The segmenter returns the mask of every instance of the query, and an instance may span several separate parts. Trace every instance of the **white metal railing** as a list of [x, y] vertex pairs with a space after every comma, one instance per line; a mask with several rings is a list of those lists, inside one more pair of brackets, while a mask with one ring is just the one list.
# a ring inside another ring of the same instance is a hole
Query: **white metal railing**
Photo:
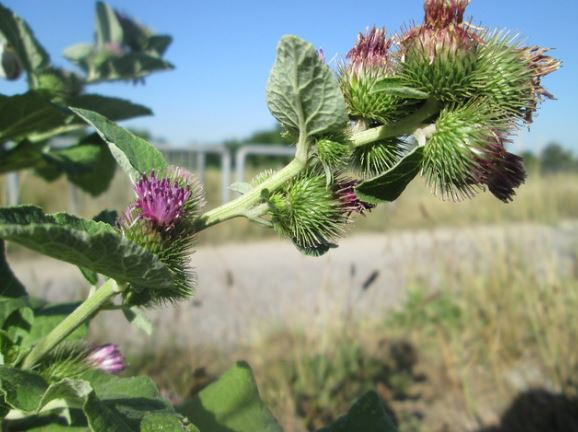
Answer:
[[[229, 188], [231, 182], [232, 162], [231, 152], [224, 146], [194, 146], [182, 148], [178, 147], [163, 147], [158, 147], [170, 164], [181, 166], [195, 172], [202, 184], [206, 184], [206, 176], [207, 154], [217, 155], [220, 159], [220, 179], [221, 199], [223, 203], [229, 201], [231, 192]], [[248, 145], [240, 147], [235, 153], [235, 181], [240, 182], [245, 181], [246, 166], [248, 157], [252, 155], [269, 156], [293, 156], [295, 152], [294, 147], [265, 144], [261, 145]], [[5, 204], [10, 205], [16, 205], [20, 203], [19, 177], [18, 172], [6, 174], [5, 190]], [[77, 213], [81, 210], [78, 197], [78, 191], [72, 183], [68, 183], [68, 212]]]

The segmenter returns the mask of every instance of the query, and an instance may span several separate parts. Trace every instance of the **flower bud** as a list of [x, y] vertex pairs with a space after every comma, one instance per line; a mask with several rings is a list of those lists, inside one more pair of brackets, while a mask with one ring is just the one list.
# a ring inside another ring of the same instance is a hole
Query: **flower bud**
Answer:
[[489, 144], [495, 141], [496, 131], [507, 130], [506, 120], [495, 115], [487, 104], [481, 103], [471, 103], [460, 108], [443, 110], [435, 124], [436, 129], [425, 145], [423, 152], [422, 172], [435, 192], [441, 194], [445, 198], [460, 200], [465, 197], [471, 197], [477, 190], [481, 189], [480, 179], [481, 161]]
[[358, 183], [358, 181], [350, 179], [338, 181], [334, 186], [334, 191], [337, 198], [342, 204], [341, 210], [348, 216], [355, 212], [363, 215], [365, 211], [369, 211], [375, 207], [374, 205], [360, 200], [355, 192], [355, 187]]
[[191, 174], [179, 168], [170, 168], [165, 176], [159, 177], [154, 171], [141, 177], [134, 186], [136, 201], [131, 203], [119, 219], [119, 227], [125, 236], [159, 258], [173, 272], [174, 282], [172, 290], [146, 290], [130, 289], [125, 292], [125, 301], [132, 305], [141, 305], [175, 300], [188, 297], [192, 294], [195, 276], [187, 262], [194, 234], [194, 221], [204, 203], [201, 187]]
[[327, 139], [320, 139], [316, 144], [317, 155], [320, 161], [326, 166], [332, 169], [339, 169], [344, 167], [348, 163], [351, 156], [351, 149], [348, 144]]
[[373, 87], [380, 79], [392, 75], [394, 71], [394, 63], [390, 52], [393, 42], [391, 38], [386, 38], [385, 29], [373, 27], [364, 34], [359, 34], [355, 46], [347, 53], [347, 63], [340, 66], [339, 75], [339, 83], [349, 108], [350, 115], [354, 118], [385, 123], [389, 122], [400, 102], [398, 97], [387, 94], [373, 92]]
[[126, 362], [119, 349], [115, 344], [105, 344], [94, 348], [91, 350], [86, 359], [89, 365], [93, 367], [104, 371], [111, 374], [117, 374], [123, 371], [126, 367]]
[[362, 177], [368, 178], [376, 176], [383, 173], [392, 167], [400, 158], [404, 152], [405, 144], [403, 141], [397, 138], [392, 138], [355, 148], [352, 153], [351, 164], [354, 170], [358, 172]]
[[268, 200], [273, 228], [283, 237], [290, 238], [299, 249], [308, 254], [319, 255], [327, 252], [330, 248], [335, 247], [334, 243], [343, 233], [350, 214], [354, 211], [362, 211], [361, 205], [348, 190], [349, 186], [338, 183], [328, 186], [325, 174], [315, 168], [311, 168], [287, 184], [283, 189], [272, 194]]
[[421, 90], [442, 101], [452, 101], [462, 98], [467, 97], [469, 88], [469, 76], [475, 67], [476, 59], [476, 51], [481, 39], [476, 32], [463, 22], [465, 9], [470, 0], [425, 0], [425, 18], [423, 24], [407, 31], [400, 40], [402, 59], [401, 75], [415, 88]]
[[541, 79], [546, 75], [560, 68], [560, 61], [546, 55], [547, 49], [536, 47], [521, 47], [505, 34], [495, 34], [489, 36], [479, 50], [477, 67], [473, 73], [471, 83], [476, 94], [489, 99], [497, 108], [507, 112], [514, 117], [530, 123], [539, 101], [545, 98], [552, 98], [554, 97], [541, 86]]

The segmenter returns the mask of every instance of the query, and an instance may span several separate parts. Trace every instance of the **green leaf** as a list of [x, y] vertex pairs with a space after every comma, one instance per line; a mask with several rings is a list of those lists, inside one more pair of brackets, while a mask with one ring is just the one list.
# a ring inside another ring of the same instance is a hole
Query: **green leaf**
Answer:
[[146, 317], [141, 309], [135, 306], [131, 307], [123, 306], [122, 311], [126, 319], [135, 327], [141, 330], [148, 335], [152, 335], [153, 331], [153, 326], [150, 320]]
[[294, 36], [283, 36], [277, 48], [277, 57], [270, 74], [267, 86], [267, 104], [274, 117], [293, 134], [299, 134], [300, 141], [306, 141], [315, 136], [343, 130], [348, 125], [348, 117], [344, 98], [329, 68], [319, 56], [315, 48], [310, 44]]
[[375, 392], [370, 392], [358, 400], [352, 407], [347, 414], [339, 419], [331, 426], [322, 429], [318, 432], [352, 432], [356, 431], [371, 432], [397, 432], [397, 429], [389, 417], [381, 400]]
[[18, 17], [9, 9], [0, 4], [0, 31], [15, 50], [23, 66], [30, 75], [42, 69], [46, 68], [49, 64], [50, 60], [46, 50], [42, 47], [25, 21]]
[[359, 199], [372, 204], [376, 204], [395, 201], [401, 194], [407, 186], [417, 175], [420, 171], [423, 157], [423, 147], [418, 146], [404, 157], [394, 166], [386, 172], [378, 176], [360, 183], [356, 188], [356, 193]]
[[42, 152], [46, 145], [42, 143], [33, 143], [27, 140], [24, 140], [15, 145], [7, 146], [3, 146], [0, 143], [0, 174], [18, 170], [31, 168], [40, 167], [44, 164], [44, 160], [42, 156]]
[[58, 108], [34, 91], [29, 91], [23, 94], [8, 97], [4, 96], [0, 96], [0, 142], [10, 140], [16, 140], [34, 132], [43, 132], [55, 128], [64, 124], [66, 117], [65, 111]]
[[64, 172], [71, 183], [72, 183], [93, 196], [99, 195], [108, 189], [116, 171], [116, 163], [107, 146], [97, 134], [92, 134], [83, 139], [79, 144], [63, 148], [56, 148], [44, 153], [43, 156], [48, 166], [37, 168], [37, 172], [45, 178], [49, 175]]
[[94, 127], [102, 138], [108, 145], [111, 152], [120, 166], [135, 183], [144, 173], [149, 173], [153, 170], [162, 175], [165, 171], [167, 167], [167, 163], [161, 153], [152, 144], [121, 127], [113, 123], [101, 115], [94, 112], [77, 108], [70, 108], [78, 115]]
[[136, 117], [153, 115], [153, 113], [149, 108], [139, 104], [133, 103], [125, 99], [103, 96], [96, 94], [85, 94], [67, 99], [68, 104], [75, 107], [87, 110], [96, 111], [110, 120], [115, 121], [120, 121]]
[[36, 411], [48, 386], [45, 380], [38, 375], [27, 371], [0, 366], [0, 392], [3, 396], [5, 403], [12, 408], [28, 412]]
[[33, 206], [23, 206], [0, 209], [0, 238], [13, 241], [44, 254], [94, 271], [112, 278], [121, 283], [131, 283], [139, 287], [172, 288], [172, 273], [157, 257], [135, 244], [122, 237], [116, 229], [105, 223], [82, 219], [62, 213], [50, 215], [43, 213], [41, 209]]
[[[91, 384], [99, 401], [109, 409], [111, 413], [121, 418], [128, 425], [129, 429], [121, 429], [122, 432], [139, 431], [139, 426], [144, 416], [152, 414], [177, 416], [171, 405], [161, 397], [155, 385], [150, 378], [144, 376], [127, 378], [123, 378], [95, 371], [86, 378]], [[107, 431], [110, 429], [98, 429], [98, 431]], [[184, 431], [187, 429], [176, 429], [175, 431]], [[91, 413], [87, 413], [87, 417], [91, 418]]]
[[221, 376], [219, 380], [204, 389], [192, 399], [177, 408], [177, 411], [183, 414], [202, 431], [219, 432], [282, 432], [281, 428], [269, 410], [260, 398], [256, 384], [249, 366], [245, 363], [240, 362]]
[[420, 90], [407, 86], [404, 82], [404, 80], [398, 77], [384, 77], [374, 84], [371, 90], [371, 93], [381, 93], [393, 95], [408, 99], [429, 99], [429, 94]]
[[180, 432], [178, 431], [187, 432], [200, 432], [195, 426], [189, 424], [185, 426], [175, 415], [167, 414], [149, 414], [144, 417], [140, 427], [140, 432]]
[[98, 1], [96, 4], [96, 45], [103, 46], [110, 43], [122, 44], [123, 40], [123, 31], [118, 18], [114, 10], [104, 2]]
[[6, 254], [4, 241], [0, 239], [0, 296], [14, 298], [26, 296], [26, 289], [13, 273], [8, 264], [6, 258]]

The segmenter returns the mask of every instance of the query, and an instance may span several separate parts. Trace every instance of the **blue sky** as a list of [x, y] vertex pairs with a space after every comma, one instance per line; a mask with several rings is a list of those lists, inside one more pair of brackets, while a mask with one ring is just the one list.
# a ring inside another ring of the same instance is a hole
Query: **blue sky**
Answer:
[[[174, 41], [166, 57], [176, 65], [176, 70], [157, 74], [148, 78], [145, 86], [120, 83], [97, 85], [90, 91], [127, 98], [151, 107], [156, 116], [129, 121], [127, 125], [149, 129], [154, 135], [166, 138], [171, 144], [216, 143], [229, 138], [241, 138], [256, 130], [270, 127], [275, 123], [264, 102], [266, 80], [275, 55], [276, 42], [283, 34], [295, 34], [323, 48], [327, 57], [343, 56], [353, 44], [357, 33], [372, 25], [385, 26], [393, 33], [402, 26], [422, 20], [422, 0], [367, 0], [355, 3], [346, 0], [234, 1], [215, 0], [211, 2], [176, 0], [109, 0], [110, 4], [160, 32], [172, 34]], [[563, 69], [545, 79], [545, 87], [556, 95], [559, 100], [544, 103], [530, 131], [521, 131], [515, 142], [515, 149], [537, 149], [553, 139], [578, 152], [578, 16], [578, 0], [558, 0], [551, 2], [532, 0], [473, 0], [466, 15], [474, 17], [474, 22], [492, 28], [507, 28], [521, 35], [527, 43], [556, 48], [553, 54], [564, 61]], [[36, 0], [1, 0], [5, 4], [28, 21], [56, 64], [67, 65], [61, 54], [64, 48], [76, 42], [92, 42], [94, 23], [94, 3], [90, 1], [62, 0], [43, 2]], [[25, 90], [24, 82], [12, 83], [0, 81], [0, 93], [15, 93]]]

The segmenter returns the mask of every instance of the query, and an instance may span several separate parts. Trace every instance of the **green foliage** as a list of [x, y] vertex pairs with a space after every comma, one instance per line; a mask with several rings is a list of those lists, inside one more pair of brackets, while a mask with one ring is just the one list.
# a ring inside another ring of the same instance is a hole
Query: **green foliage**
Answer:
[[35, 83], [35, 75], [40, 71], [47, 67], [50, 61], [48, 54], [35, 37], [33, 33], [25, 21], [15, 15], [12, 11], [0, 4], [0, 32], [14, 49], [21, 63], [28, 74], [29, 84]]
[[345, 101], [329, 68], [322, 60], [313, 46], [294, 36], [284, 36], [279, 43], [277, 50], [277, 57], [271, 72], [267, 86], [267, 104], [274, 117], [290, 132], [299, 137], [299, 141], [304, 143], [315, 137], [319, 137], [334, 132], [341, 132], [347, 125], [347, 118]]
[[397, 432], [397, 429], [389, 418], [379, 397], [376, 393], [370, 392], [358, 400], [344, 417], [340, 418], [336, 423], [318, 432], [348, 432], [352, 431], [375, 432]]
[[222, 375], [219, 380], [204, 389], [192, 399], [181, 405], [178, 410], [196, 425], [200, 431], [223, 432], [281, 432], [281, 428], [261, 399], [250, 368], [246, 363], [240, 362]]
[[[14, 420], [20, 430], [28, 430], [25, 422], [35, 423], [35, 415], [43, 417], [43, 408], [54, 401], [61, 401], [60, 406], [63, 413], [69, 409], [82, 409], [91, 431], [98, 432], [118, 431], [125, 432], [148, 430], [162, 419], [172, 418], [164, 423], [177, 426], [170, 431], [195, 431], [192, 427], [187, 426], [166, 402], [162, 399], [153, 383], [147, 377], [122, 378], [96, 371], [88, 373], [81, 379], [64, 379], [57, 383], [50, 385], [40, 376], [32, 372], [0, 367], [0, 390], [3, 394], [5, 402], [10, 408], [22, 411], [32, 416], [24, 421]], [[12, 420], [5, 420], [9, 430]], [[86, 427], [86, 423], [80, 421], [80, 426]]]
[[101, 115], [91, 111], [75, 108], [70, 108], [79, 116], [94, 127], [103, 140], [107, 143], [112, 154], [119, 165], [131, 179], [135, 183], [142, 175], [147, 174], [154, 170], [157, 175], [163, 175], [167, 167], [167, 164], [162, 155], [157, 149], [145, 140], [137, 136], [125, 129], [113, 123]]
[[116, 229], [105, 223], [81, 219], [62, 213], [51, 215], [44, 214], [41, 209], [29, 206], [0, 209], [0, 238], [13, 241], [44, 254], [94, 271], [110, 277], [121, 283], [130, 283], [138, 287], [172, 288], [172, 275], [163, 263], [155, 256], [122, 237]]
[[65, 112], [34, 91], [29, 91], [23, 95], [8, 96], [0, 95], [0, 144], [9, 140], [18, 141], [33, 133], [45, 132], [58, 127], [62, 125], [66, 118]]
[[64, 51], [64, 56], [83, 70], [87, 75], [86, 79], [89, 84], [102, 81], [142, 79], [154, 72], [173, 69], [171, 64], [163, 59], [163, 55], [172, 41], [171, 36], [154, 34], [152, 30], [121, 14], [103, 2], [99, 1], [96, 4], [96, 38], [94, 46], [82, 44], [71, 46]]
[[417, 147], [405, 156], [394, 166], [383, 174], [371, 179], [361, 182], [356, 188], [356, 193], [361, 200], [369, 203], [376, 204], [395, 201], [403, 192], [407, 186], [417, 175], [421, 169], [424, 152], [424, 147]]
[[0, 280], [3, 282], [0, 286], [0, 296], [5, 297], [10, 297], [12, 298], [24, 296], [26, 295], [26, 290], [22, 284], [13, 273], [8, 265], [6, 258], [5, 244], [3, 240], [0, 240]]
[[573, 156], [572, 152], [553, 142], [547, 145], [541, 152], [539, 156], [539, 162], [541, 171], [545, 174], [552, 174], [562, 172], [576, 172], [578, 169], [578, 159]]

